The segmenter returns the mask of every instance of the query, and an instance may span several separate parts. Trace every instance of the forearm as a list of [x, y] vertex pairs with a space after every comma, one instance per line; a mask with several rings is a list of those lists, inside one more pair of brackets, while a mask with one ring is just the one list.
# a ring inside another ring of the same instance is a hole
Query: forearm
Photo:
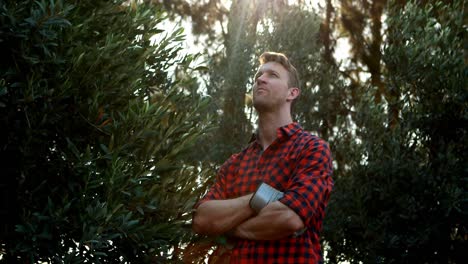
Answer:
[[275, 202], [268, 205], [260, 211], [258, 215], [247, 220], [236, 227], [232, 230], [231, 234], [236, 237], [253, 240], [271, 240], [280, 239], [291, 235], [304, 228], [304, 224], [300, 217], [296, 213], [280, 202]]
[[249, 207], [249, 201], [252, 195], [248, 195], [228, 200], [214, 200], [203, 202], [196, 210], [193, 219], [192, 229], [196, 233], [208, 235], [217, 235], [225, 233], [230, 230], [231, 230], [246, 220], [254, 215], [254, 211]]

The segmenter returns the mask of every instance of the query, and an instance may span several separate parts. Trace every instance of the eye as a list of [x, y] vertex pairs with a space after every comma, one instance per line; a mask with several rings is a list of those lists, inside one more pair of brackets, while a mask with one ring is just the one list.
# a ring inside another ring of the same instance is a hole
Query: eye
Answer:
[[279, 77], [278, 73], [275, 72], [271, 72], [270, 75], [271, 76], [275, 78], [278, 78]]

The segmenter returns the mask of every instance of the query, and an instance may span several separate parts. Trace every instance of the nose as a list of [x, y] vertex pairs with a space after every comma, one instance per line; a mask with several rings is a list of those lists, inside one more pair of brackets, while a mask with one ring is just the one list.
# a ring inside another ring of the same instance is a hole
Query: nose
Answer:
[[262, 74], [258, 76], [256, 80], [256, 83], [259, 84], [264, 83], [266, 82], [265, 78], [265, 74]]

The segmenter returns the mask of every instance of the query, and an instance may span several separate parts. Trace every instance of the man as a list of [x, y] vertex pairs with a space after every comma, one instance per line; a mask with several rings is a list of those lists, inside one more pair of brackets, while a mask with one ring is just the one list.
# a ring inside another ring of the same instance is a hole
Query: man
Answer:
[[322, 257], [319, 238], [325, 210], [333, 184], [331, 177], [332, 171], [332, 160], [328, 145], [325, 141], [304, 131], [299, 124], [292, 122], [291, 106], [300, 93], [298, 75], [296, 70], [285, 55], [280, 53], [266, 52], [260, 56], [260, 66], [255, 76], [255, 83], [253, 89], [253, 104], [258, 113], [258, 130], [248, 147], [241, 152], [230, 157], [220, 169], [216, 181], [205, 196], [195, 207], [192, 229], [197, 233], [207, 235], [229, 235], [234, 241], [229, 263], [322, 263]]

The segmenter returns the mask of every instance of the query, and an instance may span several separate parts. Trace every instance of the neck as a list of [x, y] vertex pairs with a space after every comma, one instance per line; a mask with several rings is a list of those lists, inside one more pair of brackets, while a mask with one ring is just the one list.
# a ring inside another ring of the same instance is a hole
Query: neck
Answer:
[[278, 128], [292, 123], [292, 118], [289, 112], [282, 112], [285, 114], [271, 113], [259, 113], [258, 126], [259, 140], [264, 150], [275, 140], [277, 136], [276, 132]]

